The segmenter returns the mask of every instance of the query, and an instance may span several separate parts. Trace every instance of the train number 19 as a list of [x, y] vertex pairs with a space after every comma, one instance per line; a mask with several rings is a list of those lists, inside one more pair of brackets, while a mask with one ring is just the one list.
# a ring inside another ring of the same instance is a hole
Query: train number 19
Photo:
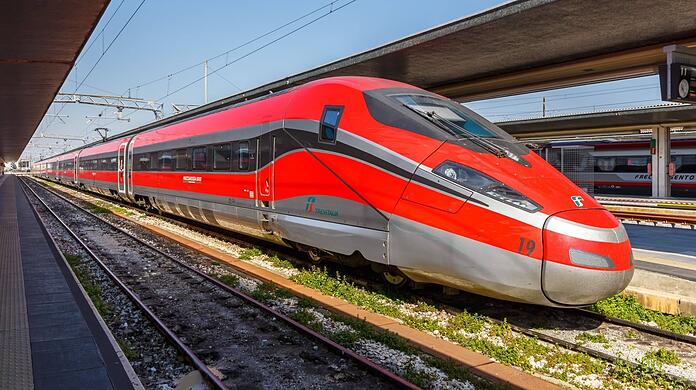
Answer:
[[520, 253], [524, 253], [525, 251], [527, 256], [531, 255], [531, 254], [534, 250], [536, 246], [536, 244], [534, 240], [527, 239], [523, 237], [520, 237], [520, 241], [518, 249], [519, 254]]

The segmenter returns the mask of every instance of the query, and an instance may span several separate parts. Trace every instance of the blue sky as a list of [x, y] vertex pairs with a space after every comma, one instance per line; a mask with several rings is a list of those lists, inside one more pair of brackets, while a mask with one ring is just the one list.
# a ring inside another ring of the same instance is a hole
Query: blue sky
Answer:
[[[329, 0], [262, 1], [182, 0], [147, 0], [86, 79], [87, 74], [142, 1], [134, 0], [112, 0], [86, 47], [62, 88], [62, 92], [72, 93], [80, 82], [79, 93], [128, 95], [156, 100], [201, 77], [203, 73], [202, 65], [171, 77], [167, 75], [222, 53], [326, 4]], [[402, 0], [358, 0], [299, 31], [209, 76], [209, 101], [215, 100], [388, 42], [497, 5], [502, 1]], [[547, 97], [549, 114], [598, 110], [620, 106], [634, 106], [660, 102], [656, 77], [651, 77], [468, 103], [467, 105], [494, 121], [523, 117], [540, 116], [542, 95]], [[63, 119], [45, 118], [36, 133], [94, 139], [98, 139], [94, 127], [107, 126], [113, 134], [153, 121], [154, 116], [148, 112], [125, 112], [130, 121], [99, 120], [88, 123], [85, 116], [113, 117], [115, 109], [71, 104], [52, 106], [49, 112], [70, 116]], [[253, 44], [209, 62], [209, 70], [215, 69], [327, 12], [326, 8]], [[203, 81], [198, 82], [161, 100], [168, 115], [172, 104], [203, 104]], [[67, 145], [74, 148], [82, 142], [35, 138], [22, 157], [54, 154]], [[143, 83], [163, 77], [161, 81], [140, 87]], [[351, 0], [341, 0], [334, 4], [335, 9]]]

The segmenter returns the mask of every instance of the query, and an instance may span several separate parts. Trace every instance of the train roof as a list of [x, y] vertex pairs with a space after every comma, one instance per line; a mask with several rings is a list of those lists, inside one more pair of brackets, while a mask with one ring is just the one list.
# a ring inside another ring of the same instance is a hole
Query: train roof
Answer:
[[51, 159], [64, 157], [68, 154], [85, 149], [90, 149], [90, 153], [84, 156], [105, 152], [100, 149], [92, 152], [92, 148], [104, 145], [110, 145], [113, 141], [125, 139], [130, 136], [199, 117], [207, 115], [223, 110], [245, 105], [302, 89], [331, 84], [341, 85], [361, 91], [389, 88], [404, 88], [418, 90], [420, 89], [408, 84], [388, 79], [360, 76], [340, 76], [336, 77], [330, 77], [312, 81], [296, 87], [286, 89], [259, 97], [240, 102], [238, 100], [232, 101], [227, 97], [193, 109], [156, 121], [144, 125], [112, 136], [104, 140], [97, 141], [39, 161], [37, 162], [47, 162]]

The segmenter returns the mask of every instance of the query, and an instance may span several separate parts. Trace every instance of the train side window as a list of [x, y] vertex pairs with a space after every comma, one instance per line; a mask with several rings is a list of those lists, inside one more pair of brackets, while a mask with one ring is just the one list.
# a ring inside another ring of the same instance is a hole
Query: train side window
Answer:
[[319, 141], [321, 142], [335, 144], [339, 124], [343, 109], [343, 106], [326, 106], [323, 112], [320, 124]]
[[172, 161], [172, 154], [174, 154], [170, 151], [163, 151], [165, 152], [160, 152], [159, 159], [158, 157], [160, 169], [163, 170], [172, 170], [173, 166]]
[[117, 158], [115, 157], [113, 158], [111, 158], [109, 163], [108, 170], [113, 171], [117, 171], [118, 169]]
[[237, 153], [239, 157], [238, 162], [238, 169], [241, 171], [245, 171], [249, 170], [250, 157], [249, 146], [249, 141], [243, 141], [238, 143], [238, 153]]
[[207, 153], [207, 147], [198, 147], [192, 149], [192, 170], [208, 170]]
[[137, 162], [138, 162], [136, 166], [138, 171], [145, 171], [149, 170], [150, 166], [150, 155], [146, 153], [142, 154], [137, 155]]
[[230, 144], [221, 144], [213, 146], [213, 170], [230, 170], [231, 164], [230, 165], [231, 157], [231, 153]]
[[150, 160], [150, 165], [149, 169], [154, 171], [159, 169], [158, 162], [158, 155], [156, 152], [152, 152], [149, 154]]
[[180, 149], [176, 151], [175, 158], [175, 169], [178, 170], [186, 170], [190, 169], [189, 158], [187, 154], [187, 149]]

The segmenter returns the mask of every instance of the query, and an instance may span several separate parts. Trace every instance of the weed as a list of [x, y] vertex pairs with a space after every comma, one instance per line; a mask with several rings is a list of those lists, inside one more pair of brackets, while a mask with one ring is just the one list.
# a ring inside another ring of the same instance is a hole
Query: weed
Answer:
[[450, 332], [455, 332], [461, 330], [470, 333], [477, 333], [481, 331], [485, 323], [485, 320], [481, 315], [471, 314], [465, 310], [452, 317], [449, 321], [446, 329]]
[[239, 258], [243, 260], [250, 260], [263, 254], [262, 250], [260, 248], [254, 247], [250, 247], [252, 248], [247, 248], [243, 250], [240, 254]]
[[258, 285], [254, 291], [250, 293], [251, 296], [258, 300], [262, 302], [269, 302], [275, 299], [292, 297], [292, 294], [286, 290], [279, 288], [273, 284], [264, 282]]
[[410, 382], [415, 385], [421, 388], [427, 388], [425, 387], [435, 379], [423, 371], [419, 371], [415, 368], [415, 364], [413, 362], [409, 362], [404, 368], [403, 377]]
[[696, 316], [685, 314], [672, 315], [650, 310], [638, 303], [635, 297], [624, 294], [618, 294], [598, 302], [592, 306], [593, 310], [608, 316], [635, 322], [654, 322], [662, 329], [681, 334], [690, 334], [696, 332]]
[[674, 365], [679, 364], [680, 360], [674, 351], [661, 348], [646, 353], [643, 358], [644, 360], [649, 361], [655, 362], [661, 364], [665, 364]]
[[214, 274], [213, 276], [222, 283], [231, 287], [237, 287], [239, 284], [239, 278], [237, 275], [231, 274]]
[[608, 344], [609, 342], [604, 335], [600, 334], [593, 334], [586, 332], [582, 332], [575, 337], [576, 341], [583, 342], [591, 342], [595, 343]]
[[631, 329], [629, 329], [626, 333], [626, 335], [625, 336], [630, 339], [633, 339], [637, 337], [637, 332], [635, 330]]
[[81, 257], [68, 253], [64, 253], [64, 256], [75, 275], [97, 310], [102, 317], [107, 317], [111, 315], [113, 311], [111, 307], [103, 300], [103, 296], [101, 288], [93, 282], [87, 273], [81, 268]]
[[138, 357], [138, 354], [133, 351], [130, 347], [129, 343], [124, 339], [120, 338], [117, 338], [116, 340], [119, 346], [128, 360], [131, 361]]
[[272, 255], [274, 256], [270, 256], [265, 260], [270, 262], [275, 266], [279, 268], [292, 269], [296, 267], [290, 262], [288, 260], [279, 258], [277, 255]]
[[89, 208], [91, 212], [98, 214], [110, 213], [110, 210], [104, 207], [94, 204], [89, 204], [88, 207]]

